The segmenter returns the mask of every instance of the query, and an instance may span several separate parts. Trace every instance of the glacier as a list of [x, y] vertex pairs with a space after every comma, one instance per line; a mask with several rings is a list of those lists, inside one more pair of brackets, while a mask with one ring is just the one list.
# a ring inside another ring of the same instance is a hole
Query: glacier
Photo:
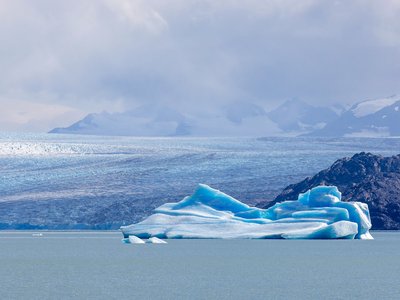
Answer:
[[278, 203], [267, 209], [252, 207], [220, 191], [200, 183], [193, 195], [186, 197], [181, 201], [176, 203], [166, 203], [155, 209], [154, 213], [141, 222], [120, 228], [125, 238], [132, 236], [147, 239], [152, 237], [173, 239], [188, 238], [229, 239], [239, 238], [248, 239], [373, 239], [369, 231], [372, 225], [367, 204], [359, 202], [342, 202], [339, 190], [334, 186], [319, 186], [299, 195], [297, 200]]

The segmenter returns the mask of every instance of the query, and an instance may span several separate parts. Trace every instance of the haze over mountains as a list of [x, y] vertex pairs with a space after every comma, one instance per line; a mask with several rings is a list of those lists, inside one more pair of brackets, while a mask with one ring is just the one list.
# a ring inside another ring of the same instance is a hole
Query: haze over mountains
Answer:
[[362, 101], [353, 105], [348, 109], [339, 105], [328, 107], [317, 107], [300, 100], [294, 99], [285, 102], [275, 109], [268, 112], [262, 107], [256, 104], [247, 102], [235, 102], [210, 111], [204, 111], [184, 112], [177, 108], [165, 105], [144, 105], [129, 111], [118, 113], [92, 113], [68, 127], [64, 128], [54, 128], [50, 133], [84, 134], [97, 135], [155, 136], [297, 136], [301, 135], [314, 136], [347, 137], [379, 137], [400, 136], [400, 96], [395, 95], [385, 98]]

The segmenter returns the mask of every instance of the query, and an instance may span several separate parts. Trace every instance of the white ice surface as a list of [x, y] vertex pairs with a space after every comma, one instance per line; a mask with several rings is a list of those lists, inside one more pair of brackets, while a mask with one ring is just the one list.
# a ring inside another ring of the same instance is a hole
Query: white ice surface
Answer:
[[148, 239], [148, 243], [159, 244], [167, 244], [167, 242], [156, 237], [152, 237]]
[[356, 107], [352, 109], [354, 116], [358, 118], [366, 116], [377, 112], [385, 107], [392, 105], [396, 102], [400, 100], [400, 96], [393, 96], [391, 97], [378, 99], [370, 100], [359, 103]]
[[134, 236], [135, 235], [131, 235], [128, 237], [129, 243], [134, 244], [145, 244], [145, 241], [144, 241], [138, 237]]

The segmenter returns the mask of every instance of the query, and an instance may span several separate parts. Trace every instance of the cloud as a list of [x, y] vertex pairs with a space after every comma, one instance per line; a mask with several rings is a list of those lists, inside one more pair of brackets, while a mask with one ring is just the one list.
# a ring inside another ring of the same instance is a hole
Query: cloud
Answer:
[[2, 108], [1, 113], [0, 126], [7, 129], [9, 131], [17, 131], [21, 130], [26, 131], [42, 131], [57, 126], [62, 123], [66, 126], [72, 123], [78, 118], [82, 118], [83, 114], [79, 110], [63, 105], [20, 100], [7, 98], [8, 99], [0, 99], [0, 104]]
[[[164, 103], [185, 110], [212, 110], [214, 105], [222, 105], [236, 101], [250, 101], [269, 108], [288, 98], [298, 97], [315, 104], [347, 102], [388, 95], [398, 92], [400, 56], [400, 6], [397, 1], [387, 0], [384, 5], [376, 1], [258, 0], [241, 1], [181, 0], [84, 0], [80, 1], [26, 0], [0, 1], [0, 41], [3, 46], [0, 50], [0, 96], [3, 105], [16, 112], [15, 95], [21, 95], [26, 103], [47, 105], [51, 107], [67, 107], [81, 114], [101, 110], [119, 111], [147, 103]], [[1, 129], [22, 128], [20, 121], [10, 121]], [[43, 115], [59, 113], [39, 108]], [[45, 121], [39, 128], [47, 130]], [[68, 117], [61, 120], [64, 124]]]
[[108, 0], [104, 2], [115, 14], [118, 19], [135, 29], [139, 28], [154, 34], [160, 33], [168, 27], [168, 24], [158, 11], [157, 11], [150, 6], [150, 2], [144, 1], [116, 0]]

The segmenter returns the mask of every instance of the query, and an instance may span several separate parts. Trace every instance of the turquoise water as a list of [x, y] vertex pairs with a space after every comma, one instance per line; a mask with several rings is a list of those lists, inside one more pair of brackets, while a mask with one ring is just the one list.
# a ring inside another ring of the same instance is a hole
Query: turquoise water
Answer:
[[1, 299], [258, 299], [400, 299], [400, 232], [373, 232], [375, 241], [347, 240], [170, 240], [167, 245], [127, 245], [120, 242], [121, 236], [120, 232], [43, 232], [43, 236], [35, 237], [29, 232], [0, 232], [0, 289]]

